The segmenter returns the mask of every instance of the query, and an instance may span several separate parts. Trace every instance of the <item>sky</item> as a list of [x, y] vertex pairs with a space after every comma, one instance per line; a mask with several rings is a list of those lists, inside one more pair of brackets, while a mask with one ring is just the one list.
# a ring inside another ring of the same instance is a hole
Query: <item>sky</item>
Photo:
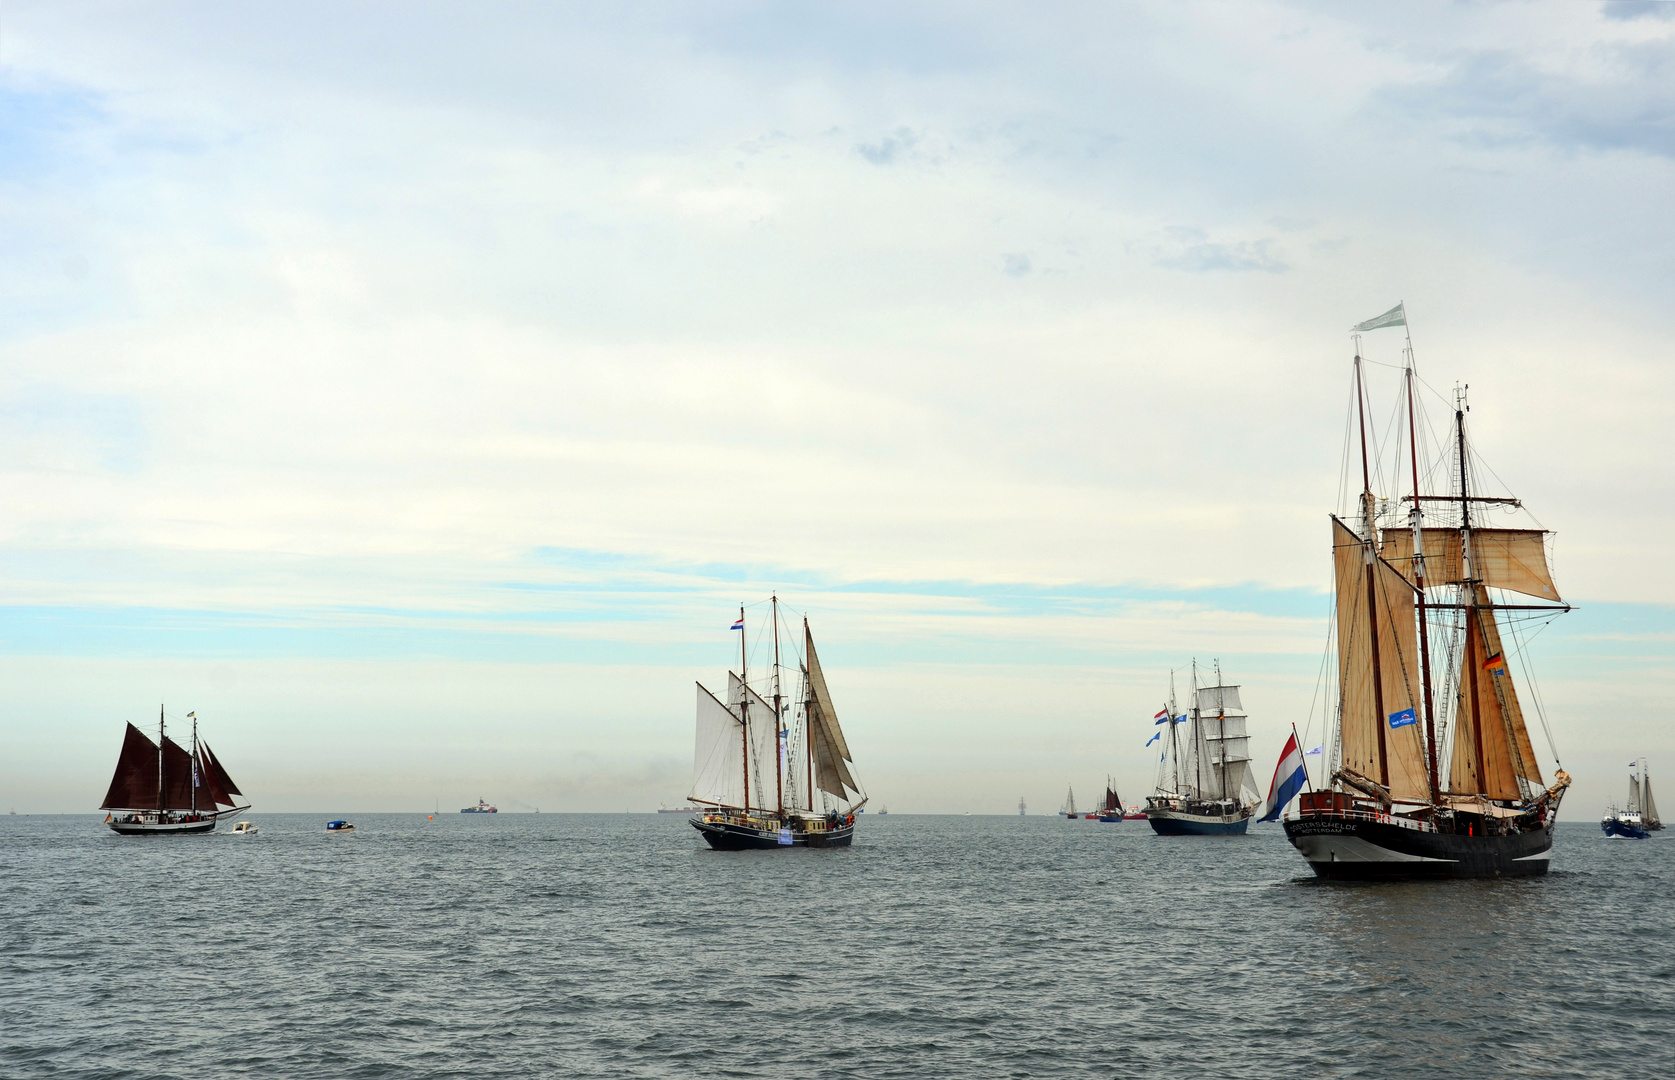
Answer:
[[[0, 801], [22, 813], [94, 811], [128, 723], [188, 714], [260, 811], [448, 810], [485, 797], [505, 810], [646, 811], [688, 793], [694, 680], [724, 687], [741, 603], [757, 628], [770, 593], [810, 621], [862, 782], [892, 812], [1043, 812], [1114, 777], [1128, 802], [1152, 787], [1151, 716], [1195, 662], [1243, 685], [1262, 788], [1291, 726], [1320, 742], [1330, 610], [1329, 514], [1341, 507], [1354, 323], [1405, 302], [1430, 425], [1445, 435], [1453, 386], [1469, 384], [1477, 452], [1549, 530], [1558, 587], [1576, 607], [1527, 646], [1559, 758], [1576, 780], [1565, 816], [1586, 819], [1622, 797], [1631, 758], [1675, 769], [1675, 566], [1664, 556], [1675, 513], [1675, 359], [1666, 325], [1675, 270], [1675, 4], [1630, 2], [925, 4], [5, 3], [0, 19]], [[1395, 407], [1396, 371], [1368, 366], [1377, 416]], [[1368, 360], [1400, 364], [1399, 331], [1366, 336]]]

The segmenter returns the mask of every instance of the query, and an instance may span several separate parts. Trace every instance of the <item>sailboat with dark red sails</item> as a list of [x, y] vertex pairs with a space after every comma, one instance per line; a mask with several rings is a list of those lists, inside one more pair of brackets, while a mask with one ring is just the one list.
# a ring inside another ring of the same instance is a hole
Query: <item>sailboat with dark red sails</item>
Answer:
[[241, 813], [250, 807], [238, 805], [234, 797], [243, 795], [208, 746], [198, 740], [196, 712], [186, 715], [193, 722], [190, 753], [166, 735], [166, 718], [160, 709], [158, 743], [154, 743], [131, 722], [127, 727], [124, 742], [110, 787], [100, 808], [110, 811], [105, 822], [115, 832], [126, 835], [165, 835], [211, 832], [220, 817]]
[[[1302, 793], [1297, 816], [1284, 820], [1285, 835], [1322, 878], [1470, 878], [1541, 875], [1548, 872], [1558, 805], [1571, 780], [1554, 755], [1553, 783], [1545, 785], [1512, 673], [1515, 657], [1528, 687], [1535, 679], [1527, 645], [1532, 629], [1571, 609], [1557, 595], [1546, 552], [1547, 530], [1505, 518], [1530, 514], [1516, 497], [1485, 491], [1486, 469], [1467, 438], [1465, 389], [1455, 390], [1452, 429], [1444, 439], [1431, 439], [1417, 397], [1411, 336], [1403, 350], [1402, 389], [1385, 430], [1396, 434], [1381, 454], [1369, 433], [1369, 402], [1360, 333], [1408, 324], [1403, 305], [1355, 327], [1355, 394], [1351, 421], [1358, 429], [1360, 454], [1345, 461], [1345, 473], [1362, 481], [1353, 512], [1331, 520], [1335, 580], [1337, 700], [1329, 741], [1330, 779], [1325, 789]], [[1396, 477], [1406, 493], [1374, 493], [1378, 477]], [[1545, 730], [1539, 693], [1527, 697]]]
[[749, 634], [744, 607], [732, 628], [740, 632], [740, 670], [729, 674], [725, 703], [701, 684], [697, 685], [694, 779], [689, 801], [704, 808], [689, 821], [712, 848], [727, 850], [849, 846], [852, 842], [856, 815], [868, 800], [850, 768], [853, 758], [841, 728], [806, 617], [802, 621], [802, 654], [797, 658], [798, 684], [794, 697], [783, 692], [780, 607], [776, 594], [768, 603], [767, 624], [757, 634], [758, 646], [772, 633], [773, 665], [758, 687], [749, 680]]

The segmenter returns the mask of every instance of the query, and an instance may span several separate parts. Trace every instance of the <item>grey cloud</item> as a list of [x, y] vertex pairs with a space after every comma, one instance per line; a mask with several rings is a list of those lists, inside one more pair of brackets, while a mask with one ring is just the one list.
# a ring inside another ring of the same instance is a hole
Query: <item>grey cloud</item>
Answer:
[[1017, 278], [1027, 275], [1031, 270], [1031, 262], [1027, 254], [1019, 253], [1004, 253], [1002, 271], [1009, 276]]
[[1675, 4], [1665, 0], [1606, 0], [1601, 6], [1601, 13], [1607, 20], [1628, 21], [1643, 18], [1654, 18], [1664, 20], [1675, 19]]
[[1675, 157], [1675, 42], [1602, 45], [1595, 50], [1611, 80], [1587, 81], [1542, 71], [1510, 51], [1483, 51], [1459, 55], [1444, 78], [1428, 85], [1386, 89], [1382, 101], [1422, 124], [1450, 118], [1463, 126], [1455, 132], [1456, 141], [1487, 146], [1542, 142], [1569, 150], [1636, 150], [1664, 157]]
[[857, 144], [856, 151], [865, 159], [875, 165], [892, 165], [897, 159], [911, 151], [919, 142], [918, 135], [908, 128], [900, 128], [892, 135], [884, 138], [875, 144]]
[[1272, 253], [1272, 239], [1263, 239], [1254, 241], [1220, 242], [1207, 240], [1199, 229], [1169, 229], [1176, 241], [1153, 248], [1152, 264], [1160, 268], [1197, 273], [1224, 272], [1248, 272], [1283, 273], [1291, 268]]

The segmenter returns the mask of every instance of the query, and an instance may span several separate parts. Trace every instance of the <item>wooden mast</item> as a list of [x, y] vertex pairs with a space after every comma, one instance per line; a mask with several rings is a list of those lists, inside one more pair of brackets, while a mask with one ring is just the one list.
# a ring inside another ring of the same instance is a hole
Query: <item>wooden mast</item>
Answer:
[[778, 814], [783, 819], [785, 810], [782, 773], [781, 714], [780, 655], [779, 631], [777, 613], [777, 593], [772, 595], [772, 615], [774, 635], [774, 691], [773, 696], [774, 718], [776, 788]]
[[[814, 809], [813, 794], [815, 785], [812, 758], [812, 717], [811, 713], [812, 695], [812, 685], [806, 655], [803, 673], [805, 690], [804, 712], [805, 728], [805, 747], [807, 758], [807, 790], [808, 808], [811, 813]], [[805, 634], [805, 648], [811, 647], [811, 641], [806, 614], [803, 618]]]
[[1362, 498], [1365, 527], [1364, 555], [1367, 577], [1367, 598], [1379, 771], [1379, 782], [1388, 790], [1390, 784], [1385, 733], [1386, 720], [1382, 692], [1381, 662], [1375, 579], [1377, 570], [1375, 505], [1370, 483], [1364, 411], [1364, 389], [1362, 383], [1362, 359], [1359, 355], [1359, 342], [1357, 338], [1355, 362], [1358, 420], [1364, 487]]
[[748, 634], [745, 624], [745, 611], [741, 603], [740, 610], [741, 653], [741, 697], [740, 701], [741, 735], [743, 746], [743, 774], [744, 788], [743, 807], [747, 818], [749, 813], [749, 769], [750, 747], [748, 725], [748, 701], [747, 660], [746, 645]]
[[1220, 795], [1222, 799], [1228, 799], [1226, 767], [1226, 756], [1227, 750], [1225, 728], [1226, 711], [1225, 707], [1224, 682], [1219, 666], [1219, 657], [1215, 662], [1215, 666], [1218, 689], [1218, 736], [1221, 762]]
[[1202, 732], [1203, 717], [1197, 698], [1198, 686], [1196, 676], [1196, 658], [1192, 664], [1191, 692], [1192, 704], [1191, 711], [1192, 721], [1192, 734], [1195, 770], [1195, 798], [1203, 800], [1203, 770], [1202, 755], [1199, 751], [1200, 742], [1204, 742]]
[[1457, 396], [1456, 408], [1457, 444], [1459, 456], [1462, 546], [1464, 589], [1469, 590], [1469, 598], [1465, 603], [1467, 640], [1466, 653], [1476, 769], [1479, 792], [1487, 798], [1486, 770], [1479, 696], [1479, 667], [1474, 630], [1481, 631], [1477, 623], [1479, 612], [1476, 606], [1476, 570], [1471, 549], [1467, 458], [1462, 404]]
[[192, 755], [193, 768], [192, 781], [192, 812], [195, 817], [197, 813], [196, 797], [198, 786], [198, 781], [200, 769], [197, 732], [197, 723], [194, 710], [191, 714], [193, 720], [192, 731], [193, 750]]
[[165, 752], [166, 726], [164, 705], [160, 704], [158, 762], [158, 783], [157, 808], [159, 815], [159, 823], [161, 823], [164, 809], [165, 791]]
[[1408, 352], [1409, 365], [1406, 372], [1408, 416], [1414, 501], [1411, 516], [1414, 538], [1413, 566], [1416, 585], [1416, 595], [1428, 769], [1432, 804], [1437, 805], [1440, 797], [1431, 671], [1429, 658], [1426, 604], [1426, 586], [1422, 543], [1423, 525], [1417, 466], [1417, 444], [1413, 395], [1414, 373], [1410, 338]]

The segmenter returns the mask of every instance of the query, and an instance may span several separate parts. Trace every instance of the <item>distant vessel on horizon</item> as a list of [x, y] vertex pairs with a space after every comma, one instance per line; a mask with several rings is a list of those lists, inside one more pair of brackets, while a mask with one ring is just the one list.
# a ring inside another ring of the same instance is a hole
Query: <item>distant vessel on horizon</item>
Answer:
[[1631, 772], [1628, 798], [1626, 809], [1620, 810], [1613, 804], [1601, 821], [1602, 830], [1607, 837], [1622, 837], [1640, 839], [1649, 838], [1651, 832], [1660, 830], [1664, 827], [1658, 815], [1650, 784], [1646, 761], [1643, 757], [1630, 765], [1639, 771], [1638, 776]]
[[160, 705], [159, 742], [155, 744], [132, 724], [128, 724], [113, 779], [100, 808], [110, 811], [104, 822], [115, 832], [125, 835], [157, 835], [212, 832], [220, 817], [249, 810], [249, 805], [239, 806], [233, 797], [243, 795], [207, 746], [198, 740], [195, 711], [186, 715], [192, 722], [192, 748], [190, 753], [166, 736], [166, 715]]
[[498, 809], [480, 798], [479, 803], [474, 806], [469, 806], [461, 809], [460, 814], [498, 814]]
[[[779, 608], [776, 594], [769, 599], [774, 662], [764, 686], [772, 701], [749, 684], [745, 608], [731, 628], [740, 632], [740, 673], [729, 672], [726, 704], [697, 683], [694, 777], [689, 801], [707, 808], [689, 822], [712, 848], [727, 850], [848, 846], [852, 842], [856, 816], [868, 800], [848, 766], [854, 761], [838, 720], [806, 617], [802, 620], [803, 644], [799, 692], [794, 699], [782, 695]], [[772, 760], [771, 772], [762, 762]]]
[[1067, 798], [1059, 813], [1063, 817], [1074, 820], [1080, 817], [1076, 809], [1075, 804], [1073, 790], [1073, 785], [1067, 788]]
[[[1156, 792], [1146, 800], [1145, 814], [1155, 832], [1161, 835], [1225, 835], [1246, 833], [1259, 796], [1250, 772], [1249, 739], [1238, 686], [1224, 684], [1217, 661], [1215, 686], [1198, 686], [1196, 660], [1192, 668], [1192, 704], [1187, 714], [1178, 714], [1172, 681], [1162, 723], [1168, 724], [1168, 746], [1160, 763]], [[1184, 740], [1177, 730], [1186, 725]]]
[[1114, 787], [1114, 780], [1108, 775], [1104, 797], [1097, 813], [1097, 820], [1108, 823], [1121, 822], [1124, 817], [1123, 804]]

